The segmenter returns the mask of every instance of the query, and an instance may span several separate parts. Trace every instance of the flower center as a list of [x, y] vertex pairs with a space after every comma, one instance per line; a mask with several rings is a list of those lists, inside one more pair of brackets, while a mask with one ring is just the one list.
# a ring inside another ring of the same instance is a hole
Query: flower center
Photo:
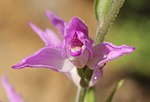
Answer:
[[77, 34], [75, 34], [72, 40], [71, 40], [69, 48], [70, 50], [71, 55], [75, 57], [75, 56], [79, 56], [82, 52], [82, 49], [83, 43], [78, 39]]
[[81, 50], [81, 47], [79, 46], [73, 46], [73, 48], [72, 46], [70, 50], [73, 52], [77, 52]]

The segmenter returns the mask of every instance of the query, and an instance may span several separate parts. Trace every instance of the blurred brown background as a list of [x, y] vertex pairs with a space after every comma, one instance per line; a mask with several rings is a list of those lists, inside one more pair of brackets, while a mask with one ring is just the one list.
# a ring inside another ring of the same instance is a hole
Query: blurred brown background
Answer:
[[[17, 92], [21, 94], [25, 102], [74, 102], [75, 97], [76, 93], [76, 88], [70, 80], [66, 76], [61, 73], [56, 72], [48, 69], [36, 69], [28, 68], [20, 70], [15, 70], [10, 67], [17, 63], [22, 59], [27, 56], [36, 51], [40, 48], [44, 46], [43, 42], [40, 39], [28, 26], [28, 22], [31, 21], [43, 28], [49, 27], [57, 31], [50, 25], [45, 13], [46, 10], [50, 10], [54, 12], [63, 19], [67, 21], [73, 16], [78, 16], [85, 21], [89, 28], [90, 35], [93, 39], [96, 31], [96, 22], [94, 17], [93, 8], [93, 0], [5, 0], [1, 0], [0, 5], [0, 76], [6, 74], [10, 82], [15, 88]], [[119, 79], [124, 77], [126, 79], [125, 83], [121, 89], [117, 93], [114, 98], [114, 102], [150, 102], [149, 93], [150, 71], [149, 66], [150, 68], [149, 60], [150, 56], [149, 51], [150, 49], [148, 40], [149, 40], [150, 35], [149, 26], [150, 28], [149, 11], [148, 0], [145, 0], [144, 2], [136, 0], [127, 0], [118, 17], [112, 28], [110, 29], [109, 34], [106, 39], [107, 40], [119, 45], [125, 43], [129, 45], [135, 46], [137, 49], [135, 53], [125, 56], [109, 63], [106, 67], [104, 71], [104, 76], [101, 80], [96, 86], [97, 98], [98, 102], [105, 102], [106, 99], [113, 86]], [[0, 84], [0, 99], [4, 102], [8, 102], [5, 92]]]

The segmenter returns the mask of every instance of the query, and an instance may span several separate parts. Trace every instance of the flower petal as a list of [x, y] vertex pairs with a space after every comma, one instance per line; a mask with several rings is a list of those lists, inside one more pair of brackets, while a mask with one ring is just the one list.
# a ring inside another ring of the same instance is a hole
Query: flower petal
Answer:
[[80, 87], [80, 83], [81, 77], [79, 75], [76, 67], [73, 68], [73, 69], [66, 73], [65, 73], [73, 82], [77, 87]]
[[64, 59], [61, 55], [62, 50], [58, 48], [50, 47], [46, 47], [39, 50], [39, 51], [32, 55], [24, 59], [18, 64], [14, 66], [13, 67], [13, 68], [18, 69], [26, 67], [34, 67], [38, 68], [36, 67], [45, 68], [49, 68], [56, 71], [63, 72], [67, 72], [71, 70], [74, 66], [68, 59]]
[[92, 58], [93, 55], [93, 47], [92, 49], [93, 42], [89, 37], [84, 34], [82, 33], [84, 32], [76, 31], [76, 33], [77, 33], [79, 38], [82, 42], [87, 48], [89, 51], [91, 55]]
[[103, 75], [103, 70], [98, 68], [97, 68], [95, 69], [94, 69], [92, 77], [90, 81], [89, 86], [91, 86], [95, 85], [98, 81]]
[[66, 34], [72, 38], [75, 32], [76, 31], [78, 31], [83, 32], [87, 37], [88, 35], [88, 28], [87, 27], [80, 18], [76, 17], [73, 17], [67, 25], [66, 28]]
[[47, 11], [46, 14], [49, 20], [57, 29], [60, 33], [60, 35], [61, 33], [63, 37], [64, 33], [65, 22], [60, 18], [50, 11]]
[[77, 36], [77, 39], [80, 39], [78, 40], [84, 44], [82, 45], [85, 45], [89, 51], [91, 55], [93, 54], [93, 50], [92, 47], [93, 41], [89, 38], [88, 33], [88, 28], [87, 27], [80, 18], [76, 17], [73, 17], [70, 21], [66, 26], [65, 31], [65, 43], [68, 43], [64, 45], [66, 45], [70, 43], [72, 40], [73, 42], [74, 36]]
[[109, 61], [113, 60], [119, 57], [120, 57], [125, 54], [128, 54], [134, 51], [136, 49], [133, 47], [125, 45], [117, 46], [116, 46], [112, 44], [107, 42], [104, 42], [98, 45], [94, 46], [93, 51], [94, 49], [94, 53], [93, 58], [90, 59], [88, 63], [88, 66], [93, 69], [95, 68], [99, 68]]
[[15, 91], [11, 85], [10, 84], [5, 76], [3, 76], [2, 79], [2, 84], [7, 94], [9, 101], [10, 102], [23, 102], [23, 101], [19, 94], [15, 92]]
[[75, 56], [77, 57], [70, 56], [68, 57], [71, 62], [78, 68], [82, 68], [87, 64], [89, 57], [89, 53], [87, 49], [88, 48], [84, 48], [80, 56]]
[[61, 41], [60, 41], [58, 37], [54, 32], [49, 29], [46, 29], [46, 31], [44, 31], [31, 22], [29, 24], [30, 26], [37, 35], [42, 39], [46, 46], [52, 45], [56, 46], [60, 46]]
[[52, 44], [50, 45], [53, 45], [57, 47], [60, 47], [62, 43], [59, 38], [52, 30], [48, 29], [46, 29], [45, 32], [46, 32], [48, 41]]

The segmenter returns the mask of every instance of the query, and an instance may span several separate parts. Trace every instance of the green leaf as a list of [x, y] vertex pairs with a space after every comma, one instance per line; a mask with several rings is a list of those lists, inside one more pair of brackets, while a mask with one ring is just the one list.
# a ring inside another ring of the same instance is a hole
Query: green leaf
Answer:
[[123, 85], [124, 81], [124, 79], [121, 80], [116, 84], [111, 93], [106, 102], [112, 102], [112, 100], [117, 90]]
[[85, 101], [83, 102], [96, 102], [95, 96], [95, 92], [94, 88], [89, 88], [87, 91], [85, 98]]
[[108, 31], [111, 25], [117, 16], [117, 15], [125, 0], [95, 0], [94, 6], [95, 10], [95, 14], [97, 21], [97, 34], [95, 38], [96, 43], [101, 43], [104, 39], [104, 38]]
[[105, 16], [108, 10], [108, 7], [109, 9], [111, 2], [110, 4], [111, 0], [95, 0], [95, 13], [97, 21], [99, 21], [103, 19], [104, 19]]

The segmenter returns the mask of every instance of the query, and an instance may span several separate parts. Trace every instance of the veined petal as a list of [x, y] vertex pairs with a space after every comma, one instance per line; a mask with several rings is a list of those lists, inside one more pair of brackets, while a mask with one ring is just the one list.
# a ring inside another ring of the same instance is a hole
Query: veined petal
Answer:
[[54, 45], [55, 46], [60, 46], [61, 41], [60, 40], [56, 34], [52, 31], [49, 29], [47, 29], [44, 31], [37, 26], [31, 22], [29, 24], [30, 26], [37, 35], [42, 39], [46, 46]]
[[109, 61], [113, 60], [124, 55], [124, 54], [128, 54], [134, 51], [136, 49], [133, 47], [125, 45], [117, 46], [116, 46], [112, 44], [107, 42], [104, 42], [98, 45], [94, 46], [93, 50], [94, 50], [93, 58], [90, 59], [88, 63], [88, 66], [93, 69], [95, 68], [99, 68], [103, 66], [103, 65]]
[[103, 75], [103, 69], [97, 68], [95, 68], [93, 72], [93, 74], [89, 84], [91, 86], [95, 85], [98, 81]]
[[18, 69], [26, 67], [45, 68], [49, 68], [56, 71], [63, 72], [67, 72], [71, 70], [74, 66], [68, 59], [64, 59], [61, 55], [62, 50], [58, 48], [50, 47], [44, 47], [34, 54], [24, 59], [18, 64], [13, 66], [14, 69]]
[[60, 35], [61, 33], [63, 37], [64, 36], [64, 32], [65, 22], [60, 18], [50, 11], [47, 11], [46, 14], [49, 20], [57, 29], [60, 33]]
[[3, 76], [2, 79], [2, 84], [6, 92], [7, 96], [9, 100], [9, 102], [23, 102], [22, 98], [21, 97], [18, 93], [16, 93], [12, 86], [10, 84], [5, 76]]

